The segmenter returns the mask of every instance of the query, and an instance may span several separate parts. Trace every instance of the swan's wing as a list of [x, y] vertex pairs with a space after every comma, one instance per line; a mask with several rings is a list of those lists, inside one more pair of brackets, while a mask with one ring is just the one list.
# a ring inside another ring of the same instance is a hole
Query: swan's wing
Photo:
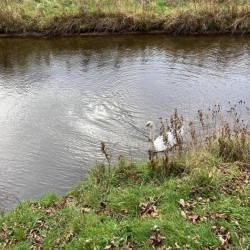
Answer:
[[[171, 132], [167, 132], [168, 142], [169, 146], [172, 147], [175, 145], [176, 145], [176, 139], [173, 133], [173, 131], [169, 131]], [[177, 136], [179, 137], [183, 137], [184, 133], [184, 129], [183, 127], [178, 131], [177, 132]]]
[[183, 137], [184, 133], [184, 127], [183, 127], [178, 131], [179, 135]]
[[174, 136], [171, 132], [167, 132], [168, 144], [171, 148], [172, 147], [176, 144], [176, 140]]
[[165, 151], [167, 148], [168, 147], [164, 144], [163, 137], [164, 136], [160, 136], [156, 138], [154, 142], [155, 150], [159, 152], [161, 151]]
[[[184, 126], [182, 126], [177, 132], [178, 135], [183, 136], [184, 134]], [[169, 133], [174, 134], [174, 130], [172, 129], [168, 132], [166, 133]]]
[[[173, 134], [174, 133], [169, 132], [165, 133], [167, 134], [167, 143], [164, 143], [164, 141], [163, 136], [159, 136], [155, 139], [154, 143], [155, 149], [157, 152], [164, 151], [168, 148], [170, 148], [174, 146], [175, 144], [176, 146], [176, 139]], [[180, 135], [178, 136], [183, 136], [183, 127], [177, 132]]]

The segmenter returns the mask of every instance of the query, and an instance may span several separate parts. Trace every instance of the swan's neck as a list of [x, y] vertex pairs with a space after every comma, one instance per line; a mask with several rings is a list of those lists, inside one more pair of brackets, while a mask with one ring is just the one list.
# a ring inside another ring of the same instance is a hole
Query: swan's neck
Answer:
[[154, 144], [154, 125], [151, 129], [150, 127], [150, 138], [149, 138], [152, 143]]
[[155, 150], [154, 139], [154, 125], [151, 129], [150, 127], [150, 131], [149, 144], [149, 151], [151, 152], [155, 152], [156, 148]]

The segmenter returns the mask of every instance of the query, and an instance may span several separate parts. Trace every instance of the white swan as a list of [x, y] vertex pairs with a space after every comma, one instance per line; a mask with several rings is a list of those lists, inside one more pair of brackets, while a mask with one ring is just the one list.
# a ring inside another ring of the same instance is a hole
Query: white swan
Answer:
[[[154, 128], [155, 130], [154, 122], [152, 121], [148, 121], [146, 125], [145, 130], [149, 129], [150, 130], [149, 145], [149, 150], [155, 152], [161, 152], [171, 148], [176, 145], [176, 140], [175, 135], [171, 132], [164, 133], [166, 134], [167, 141], [166, 138], [164, 141], [164, 137], [166, 137], [162, 135], [158, 136], [154, 141]], [[183, 136], [183, 127], [177, 132], [178, 136]]]

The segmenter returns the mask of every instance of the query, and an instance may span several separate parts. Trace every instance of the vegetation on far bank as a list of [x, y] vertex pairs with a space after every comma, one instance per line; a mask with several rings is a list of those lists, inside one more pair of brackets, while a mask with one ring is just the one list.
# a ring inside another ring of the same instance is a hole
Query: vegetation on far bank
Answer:
[[[80, 183], [64, 197], [59, 197], [52, 193], [47, 194], [36, 201], [29, 201], [21, 203], [10, 212], [0, 215], [0, 249], [9, 249], [130, 249], [201, 249], [205, 250], [216, 249], [249, 249], [250, 243], [250, 144], [248, 128], [249, 124], [249, 118], [242, 118], [243, 113], [249, 117], [249, 109], [239, 102], [243, 112], [236, 111], [235, 106], [231, 106], [226, 120], [221, 116], [220, 105], [214, 107], [210, 116], [199, 110], [198, 115], [198, 122], [191, 122], [186, 130], [185, 138], [178, 138], [176, 147], [167, 151], [161, 156], [151, 155], [151, 159], [138, 162], [120, 156], [118, 164], [110, 169], [111, 155], [106, 145], [102, 143], [102, 151], [107, 161], [106, 167], [104, 163], [95, 167], [88, 179]], [[175, 132], [183, 124], [183, 120], [176, 111], [167, 122], [161, 120], [161, 130], [170, 129]]]
[[11, 35], [57, 36], [67, 36], [82, 33], [110, 33], [133, 32], [142, 32], [157, 31], [174, 34], [193, 34], [220, 33], [249, 33], [250, 29], [250, 4], [249, 0], [146, 0], [46, 0], [2, 0], [0, 3], [0, 33]]

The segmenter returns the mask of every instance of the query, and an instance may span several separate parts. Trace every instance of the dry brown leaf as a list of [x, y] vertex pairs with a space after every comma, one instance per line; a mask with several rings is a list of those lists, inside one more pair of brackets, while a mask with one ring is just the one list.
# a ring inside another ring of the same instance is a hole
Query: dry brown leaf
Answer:
[[45, 212], [48, 216], [49, 215], [52, 213], [52, 210], [50, 209], [46, 209]]
[[81, 210], [83, 213], [89, 213], [91, 209], [88, 207], [82, 207]]
[[219, 240], [222, 246], [226, 244], [227, 240], [226, 240], [221, 236], [219, 236]]
[[186, 205], [185, 201], [183, 200], [185, 199], [180, 199], [178, 203], [184, 208]]
[[223, 213], [216, 213], [215, 216], [217, 218], [229, 219], [229, 216]]
[[151, 228], [149, 232], [149, 235], [148, 244], [153, 246], [155, 245], [159, 246], [159, 243], [160, 245], [163, 241], [165, 237], [162, 237], [160, 234], [160, 230], [158, 226], [157, 225], [153, 225], [155, 226]]
[[162, 237], [162, 236], [158, 234], [156, 237], [156, 239], [157, 243], [161, 243], [165, 237]]
[[154, 240], [152, 239], [148, 239], [148, 243], [149, 245], [153, 245], [154, 244]]
[[140, 203], [139, 208], [140, 206], [140, 215], [143, 216], [146, 214], [157, 213], [157, 211], [156, 204], [164, 197], [160, 196], [155, 198], [151, 197], [146, 197], [147, 203]]
[[155, 218], [156, 216], [157, 218], [158, 214], [157, 212], [151, 212], [151, 214], [150, 215]]
[[177, 242], [175, 242], [175, 245], [176, 249], [181, 249]]
[[73, 237], [73, 231], [74, 230], [70, 229], [70, 233], [66, 236], [66, 241], [69, 242]]
[[111, 249], [112, 245], [107, 245], [107, 246], [103, 248], [103, 250], [107, 250]]
[[187, 217], [186, 213], [182, 210], [181, 213], [182, 217], [186, 219]]
[[161, 249], [164, 250], [172, 250], [172, 247], [168, 246], [168, 247], [164, 245]]
[[191, 214], [193, 215], [188, 215], [189, 220], [192, 221], [193, 224], [197, 224], [197, 222], [198, 222], [200, 217], [198, 216], [200, 215], [195, 215]]

